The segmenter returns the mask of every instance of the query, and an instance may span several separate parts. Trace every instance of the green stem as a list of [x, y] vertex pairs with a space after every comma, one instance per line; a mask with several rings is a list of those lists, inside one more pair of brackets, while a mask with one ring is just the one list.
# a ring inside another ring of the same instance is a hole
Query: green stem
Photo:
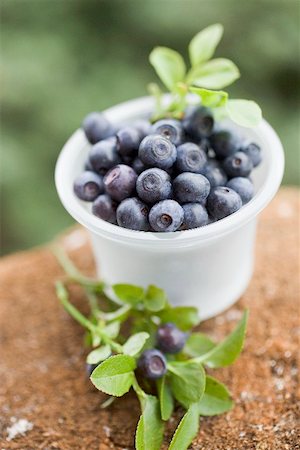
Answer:
[[134, 377], [133, 381], [132, 386], [137, 395], [141, 405], [141, 409], [143, 410], [143, 402], [146, 396], [146, 394], [142, 389], [138, 383], [138, 382], [135, 376]]

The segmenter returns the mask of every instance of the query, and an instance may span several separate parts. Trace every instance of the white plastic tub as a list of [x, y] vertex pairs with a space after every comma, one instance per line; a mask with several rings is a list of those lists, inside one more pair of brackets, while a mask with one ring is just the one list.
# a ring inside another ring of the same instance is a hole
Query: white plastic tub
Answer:
[[[281, 183], [284, 166], [284, 156], [282, 146], [277, 135], [265, 120], [255, 129], [242, 128], [242, 133], [262, 146], [263, 160], [260, 166], [252, 171], [256, 194], [254, 198], [240, 210], [232, 215], [217, 222], [201, 228], [173, 233], [157, 233], [128, 230], [103, 221], [92, 214], [90, 205], [80, 201], [73, 193], [73, 181], [82, 170], [90, 147], [82, 130], [77, 130], [63, 147], [57, 162], [55, 176], [58, 193], [65, 208], [76, 220], [89, 230], [91, 238], [99, 277], [110, 284], [119, 283], [129, 283], [145, 286], [153, 284], [165, 289], [172, 304], [177, 305], [189, 305], [198, 307], [202, 320], [211, 317], [221, 312], [238, 300], [245, 290], [252, 276], [253, 268], [256, 221], [257, 216], [273, 198]], [[118, 105], [106, 111], [107, 117], [114, 123], [126, 122], [148, 115], [153, 108], [153, 99], [145, 97]]]

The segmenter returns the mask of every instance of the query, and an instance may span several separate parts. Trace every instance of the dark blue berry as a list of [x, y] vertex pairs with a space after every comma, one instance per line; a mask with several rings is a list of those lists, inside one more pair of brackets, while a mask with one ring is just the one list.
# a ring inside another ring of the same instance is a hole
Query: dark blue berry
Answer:
[[186, 132], [191, 138], [197, 142], [199, 142], [201, 138], [210, 136], [212, 132], [214, 124], [214, 120], [210, 110], [208, 108], [199, 106], [191, 106], [186, 109], [184, 120], [183, 118], [183, 125]]
[[136, 155], [141, 141], [141, 137], [140, 133], [136, 128], [132, 127], [124, 127], [119, 130], [116, 135], [117, 143], [116, 145], [120, 155], [123, 156], [132, 156]]
[[187, 203], [182, 206], [184, 211], [184, 220], [181, 229], [191, 229], [203, 226], [208, 224], [209, 219], [208, 218], [208, 214], [206, 209], [202, 204], [198, 203]]
[[85, 117], [82, 124], [83, 129], [87, 138], [91, 144], [94, 144], [113, 135], [113, 127], [104, 115], [103, 113], [97, 112], [92, 112]]
[[227, 130], [221, 130], [212, 134], [210, 138], [210, 142], [213, 149], [218, 159], [223, 159], [237, 152], [240, 146], [241, 142], [239, 136], [234, 135], [231, 131]]
[[227, 176], [225, 172], [216, 160], [209, 160], [208, 162], [203, 169], [202, 174], [209, 180], [211, 187], [219, 186], [223, 186], [226, 184], [227, 180]]
[[141, 143], [139, 149], [139, 157], [145, 165], [160, 168], [165, 170], [173, 166], [176, 159], [176, 148], [172, 142], [168, 139], [160, 135], [149, 135], [144, 138]]
[[177, 157], [176, 164], [178, 171], [182, 172], [186, 172], [201, 173], [203, 168], [207, 162], [207, 158], [206, 154], [203, 149], [202, 149], [197, 145], [193, 143], [187, 142], [177, 147]]
[[121, 202], [117, 209], [117, 222], [119, 226], [130, 229], [134, 230], [145, 231], [149, 231], [149, 225], [148, 218], [149, 208], [142, 202], [136, 198], [127, 198]]
[[230, 215], [238, 210], [242, 207], [242, 201], [239, 195], [233, 190], [228, 187], [219, 186], [212, 189], [207, 201], [207, 208], [209, 213], [214, 220], [218, 220]]
[[86, 364], [86, 373], [89, 378], [92, 374], [92, 373], [98, 365], [99, 364]]
[[154, 380], [162, 377], [166, 374], [167, 370], [167, 362], [165, 357], [162, 352], [156, 349], [150, 349], [144, 351], [138, 359], [137, 366], [141, 374], [146, 378]]
[[169, 174], [161, 169], [157, 168], [151, 168], [141, 173], [137, 179], [136, 188], [138, 195], [142, 200], [148, 203], [155, 203], [161, 200], [167, 199], [171, 197], [172, 191], [171, 179]]
[[147, 168], [143, 162], [137, 157], [133, 160], [132, 165], [132, 167], [137, 174], [139, 174], [143, 172], [143, 171], [147, 169]]
[[158, 328], [156, 337], [157, 341], [157, 345], [162, 352], [167, 353], [175, 354], [181, 351], [185, 345], [185, 343], [187, 338], [187, 334], [178, 329], [173, 323], [167, 323], [162, 325]]
[[151, 134], [159, 134], [165, 137], [170, 140], [173, 144], [177, 146], [178, 145], [182, 142], [184, 133], [183, 131], [183, 127], [180, 121], [173, 119], [163, 119], [153, 124], [151, 130]]
[[120, 202], [121, 201], [131, 196], [135, 190], [137, 175], [131, 167], [123, 164], [119, 164], [107, 172], [104, 178], [104, 184], [106, 193], [110, 195], [112, 199]]
[[110, 223], [115, 224], [117, 223], [116, 218], [116, 204], [111, 198], [109, 195], [103, 194], [96, 198], [97, 199], [93, 202], [92, 209], [93, 214], [102, 219]]
[[228, 187], [232, 189], [236, 192], [238, 193], [242, 200], [243, 204], [245, 204], [251, 200], [254, 194], [254, 188], [253, 183], [248, 179], [250, 178], [240, 177], [235, 177], [237, 178], [233, 178], [225, 185]]
[[150, 211], [149, 216], [149, 221], [151, 226], [153, 230], [160, 232], [171, 232], [175, 231], [179, 229], [183, 221], [184, 215], [182, 207], [176, 201], [172, 200], [163, 200], [153, 206]]
[[254, 143], [250, 143], [246, 145], [243, 145], [240, 149], [240, 151], [244, 152], [251, 160], [254, 167], [257, 167], [261, 162], [262, 161], [261, 150], [260, 146]]
[[207, 178], [202, 175], [188, 172], [184, 172], [177, 176], [174, 181], [173, 184], [174, 193], [177, 200], [181, 203], [192, 203], [197, 202], [202, 203], [207, 197], [210, 191], [210, 184]]
[[138, 130], [140, 134], [141, 140], [149, 134], [150, 134], [151, 130], [151, 124], [148, 120], [144, 119], [139, 119], [135, 121], [134, 120], [133, 126]]
[[88, 159], [85, 161], [84, 168], [87, 172], [88, 171], [92, 171], [94, 170], [91, 164], [89, 159]]
[[116, 138], [108, 138], [110, 139], [103, 140], [95, 144], [91, 149], [89, 154], [89, 158], [92, 166], [95, 171], [103, 175], [110, 169], [121, 162], [121, 159], [118, 153], [116, 146]]
[[228, 157], [224, 160], [223, 167], [226, 173], [230, 177], [246, 177], [252, 172], [253, 166], [251, 159], [243, 152], [236, 152], [236, 153]]
[[98, 196], [104, 192], [104, 185], [102, 177], [94, 172], [90, 171], [85, 171], [76, 178], [74, 182], [74, 191], [78, 198], [85, 201], [92, 201]]

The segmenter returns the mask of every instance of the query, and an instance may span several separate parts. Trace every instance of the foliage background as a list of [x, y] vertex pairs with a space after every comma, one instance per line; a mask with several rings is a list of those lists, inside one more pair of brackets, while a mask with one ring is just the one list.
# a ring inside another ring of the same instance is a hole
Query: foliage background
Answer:
[[116, 103], [145, 94], [145, 85], [156, 78], [147, 60], [149, 52], [156, 44], [170, 46], [184, 53], [191, 36], [209, 24], [220, 22], [225, 26], [225, 35], [216, 54], [232, 58], [241, 69], [242, 77], [229, 91], [236, 97], [255, 99], [262, 107], [265, 117], [277, 130], [284, 144], [287, 159], [284, 183], [299, 184], [299, 166], [296, 161], [299, 148], [299, 0], [149, 0], [1, 0], [1, 57], [2, 73], [1, 116], [2, 252], [4, 253], [42, 243], [73, 222], [60, 204], [54, 187], [53, 174], [56, 158], [63, 144], [80, 123], [85, 114], [92, 110], [101, 110]]

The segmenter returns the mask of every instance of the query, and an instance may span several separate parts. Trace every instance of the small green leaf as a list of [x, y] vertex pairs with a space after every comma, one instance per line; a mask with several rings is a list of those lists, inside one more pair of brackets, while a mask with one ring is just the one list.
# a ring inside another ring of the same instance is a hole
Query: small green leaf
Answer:
[[174, 396], [183, 406], [187, 408], [191, 404], [200, 400], [204, 393], [205, 385], [205, 372], [201, 364], [197, 363], [189, 362], [173, 362], [168, 364], [168, 368], [171, 373], [170, 379], [171, 387]]
[[206, 382], [205, 391], [203, 396], [198, 405], [199, 410], [199, 414], [205, 416], [211, 416], [221, 414], [231, 409], [233, 405], [233, 402], [230, 397], [230, 394], [225, 385], [221, 383], [213, 377], [206, 375]]
[[155, 47], [150, 54], [149, 59], [157, 74], [161, 80], [170, 91], [172, 91], [178, 82], [183, 81], [186, 71], [185, 64], [183, 59], [179, 53], [169, 48], [165, 47]]
[[236, 65], [231, 61], [227, 59], [223, 58], [218, 58], [210, 61], [206, 63], [191, 70], [188, 75], [187, 80], [188, 83], [204, 88], [209, 89], [221, 89], [233, 83], [240, 75], [239, 71]]
[[147, 290], [146, 293], [144, 301], [145, 307], [149, 310], [155, 312], [162, 310], [165, 306], [167, 301], [167, 299], [165, 291], [153, 285], [150, 285]]
[[117, 337], [120, 331], [120, 327], [121, 323], [118, 321], [114, 321], [110, 323], [103, 329], [103, 331], [109, 338], [114, 339]]
[[169, 307], [158, 313], [162, 323], [172, 322], [179, 328], [184, 331], [188, 331], [199, 323], [199, 316], [198, 309], [194, 307], [184, 307], [178, 306], [180, 307]]
[[116, 310], [111, 312], [107, 312], [107, 313], [102, 312], [100, 316], [102, 317], [104, 321], [111, 321], [118, 320], [122, 322], [127, 319], [131, 307], [129, 304], [125, 304]]
[[173, 397], [171, 391], [169, 387], [166, 383], [166, 377], [164, 377], [157, 381], [157, 387], [159, 396], [160, 406], [161, 417], [163, 421], [169, 420], [172, 414], [174, 407], [174, 402]]
[[196, 436], [198, 432], [199, 426], [199, 420], [198, 403], [192, 403], [188, 409], [186, 413], [181, 420], [174, 434], [168, 450], [186, 450], [192, 442], [192, 441]]
[[137, 355], [142, 349], [144, 347], [145, 343], [150, 336], [149, 333], [145, 332], [139, 332], [129, 337], [129, 338], [123, 346], [123, 350], [124, 354], [130, 355], [133, 356]]
[[192, 357], [196, 357], [202, 355], [206, 353], [216, 346], [216, 344], [206, 335], [202, 333], [192, 333], [188, 338], [186, 342], [186, 344], [184, 348], [184, 353], [185, 353]]
[[115, 294], [120, 300], [131, 305], [135, 305], [141, 301], [143, 299], [144, 295], [144, 290], [142, 287], [126, 284], [116, 284], [112, 286], [112, 287]]
[[112, 356], [99, 365], [93, 372], [90, 379], [97, 389], [107, 394], [119, 397], [129, 391], [134, 379], [134, 370], [136, 367], [135, 359], [129, 355], [118, 355]]
[[217, 46], [221, 39], [223, 34], [223, 26], [220, 24], [214, 24], [204, 29], [194, 36], [189, 45], [189, 53], [192, 66], [196, 66], [210, 59], [213, 55]]
[[89, 364], [96, 364], [107, 359], [111, 354], [111, 349], [109, 345], [104, 345], [104, 346], [97, 348], [90, 352], [87, 357], [86, 362]]
[[140, 418], [138, 424], [136, 432], [135, 440], [136, 448], [138, 450], [160, 450], [163, 437], [163, 431], [164, 427], [163, 423], [160, 418], [159, 407], [159, 403], [157, 398], [151, 395], [147, 395], [144, 399], [143, 404], [143, 413]]
[[226, 92], [222, 91], [215, 91], [202, 88], [199, 88], [191, 86], [189, 89], [189, 91], [198, 95], [201, 99], [201, 103], [203, 106], [212, 107], [218, 107], [222, 106], [226, 104], [228, 98], [228, 94]]
[[237, 99], [238, 100], [229, 100], [227, 103], [226, 108], [229, 116], [233, 121], [242, 126], [251, 128], [258, 125], [262, 119], [262, 113], [260, 107], [254, 101]]

